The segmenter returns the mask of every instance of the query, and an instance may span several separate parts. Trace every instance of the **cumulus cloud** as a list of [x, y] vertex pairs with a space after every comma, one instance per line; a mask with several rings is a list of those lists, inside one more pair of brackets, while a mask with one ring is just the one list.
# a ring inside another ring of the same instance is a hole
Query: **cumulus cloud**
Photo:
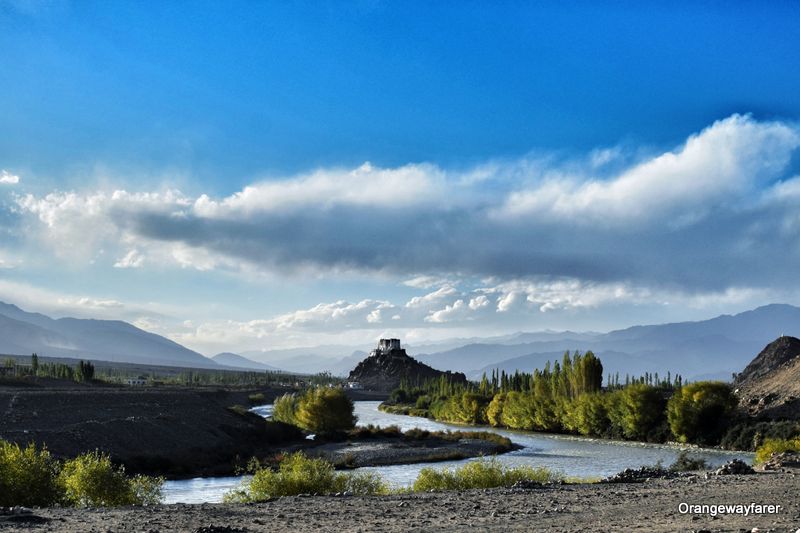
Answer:
[[5, 170], [0, 171], [0, 184], [10, 185], [14, 185], [20, 183], [20, 176], [12, 174]]
[[[681, 146], [646, 157], [629, 155], [624, 148], [599, 149], [571, 162], [545, 157], [487, 163], [456, 173], [426, 163], [383, 169], [367, 164], [354, 169], [323, 169], [297, 176], [258, 182], [226, 197], [190, 196], [174, 190], [150, 192], [115, 191], [65, 192], [17, 197], [17, 206], [29, 235], [63, 256], [93, 259], [102, 248], [114, 265], [137, 264], [141, 267], [166, 264], [186, 268], [323, 276], [351, 273], [387, 276], [413, 288], [437, 289], [408, 301], [406, 308], [423, 307], [437, 297], [437, 311], [455, 303], [452, 278], [493, 276], [504, 281], [519, 279], [576, 280], [593, 287], [634, 286], [717, 293], [729, 287], [770, 286], [796, 282], [795, 266], [800, 260], [800, 220], [792, 201], [800, 188], [791, 160], [800, 145], [800, 131], [795, 124], [734, 115], [693, 134]], [[512, 292], [503, 294], [498, 310], [502, 311], [530, 300]], [[539, 304], [548, 308], [573, 304], [544, 299]], [[764, 261], [769, 255], [783, 258], [778, 261]], [[472, 307], [471, 297], [463, 300], [466, 308]]]
[[719, 204], [779, 177], [795, 149], [800, 145], [800, 133], [796, 128], [780, 122], [757, 122], [746, 116], [736, 115], [715, 123], [698, 134], [692, 136], [679, 148], [638, 164], [610, 180], [584, 179], [570, 179], [550, 180], [533, 189], [514, 192], [498, 212], [500, 216], [530, 216], [566, 219], [579, 224], [625, 224], [653, 220], [662, 220], [665, 215], [676, 213], [678, 217], [693, 219]]

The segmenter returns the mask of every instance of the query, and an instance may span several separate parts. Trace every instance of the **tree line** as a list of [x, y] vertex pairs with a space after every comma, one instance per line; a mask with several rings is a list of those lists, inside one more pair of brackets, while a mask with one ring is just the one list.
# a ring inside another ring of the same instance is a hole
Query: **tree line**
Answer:
[[38, 355], [34, 353], [31, 357], [30, 365], [21, 364], [15, 359], [7, 358], [4, 365], [7, 372], [4, 374], [16, 377], [43, 377], [59, 379], [72, 380], [79, 382], [89, 382], [95, 379], [95, 369], [94, 364], [89, 361], [80, 360], [78, 364], [73, 366], [64, 363], [44, 362], [40, 362]]
[[589, 351], [564, 354], [562, 360], [532, 373], [518, 372], [511, 374], [494, 371], [490, 376], [484, 375], [478, 383], [459, 384], [448, 380], [444, 376], [413, 388], [404, 383], [389, 396], [388, 405], [405, 405], [412, 414], [423, 415], [437, 420], [466, 424], [485, 424], [513, 429], [578, 434], [587, 436], [658, 442], [673, 440], [703, 444], [717, 444], [733, 417], [737, 401], [729, 386], [720, 382], [703, 382], [684, 384], [681, 376], [649, 374], [633, 378], [627, 375], [623, 383], [617, 375], [609, 378], [609, 385], [603, 388], [603, 367], [599, 358]]

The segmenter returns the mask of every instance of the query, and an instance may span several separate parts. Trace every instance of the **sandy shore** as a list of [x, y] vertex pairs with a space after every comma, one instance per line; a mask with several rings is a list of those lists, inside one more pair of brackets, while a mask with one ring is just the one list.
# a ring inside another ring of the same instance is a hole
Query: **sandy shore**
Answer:
[[[503, 489], [377, 497], [288, 497], [261, 504], [164, 505], [148, 508], [94, 509], [34, 509], [34, 517], [25, 522], [12, 523], [0, 521], [0, 531], [119, 532], [295, 532], [315, 531], [346, 532], [467, 531], [670, 531], [750, 531], [757, 526], [760, 531], [796, 531], [800, 526], [800, 479], [789, 473], [762, 473], [748, 476], [693, 477], [669, 480], [655, 480], [637, 484], [603, 484], [555, 486], [524, 490]], [[680, 503], [695, 504], [757, 504], [782, 506], [777, 514], [719, 515], [696, 513], [681, 514]]]

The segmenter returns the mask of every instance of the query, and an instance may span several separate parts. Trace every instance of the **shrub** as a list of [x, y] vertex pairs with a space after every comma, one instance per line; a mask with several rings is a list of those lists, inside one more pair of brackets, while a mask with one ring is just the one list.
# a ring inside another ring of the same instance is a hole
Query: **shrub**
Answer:
[[266, 468], [258, 468], [251, 479], [243, 483], [241, 488], [225, 495], [225, 502], [255, 502], [268, 500], [275, 497], [301, 494], [327, 494], [347, 491], [359, 495], [380, 494], [388, 492], [388, 487], [376, 473], [337, 473], [331, 463], [321, 458], [309, 458], [299, 451], [287, 456], [280, 464], [277, 471]]
[[248, 395], [248, 401], [253, 405], [257, 405], [262, 404], [264, 403], [266, 398], [264, 394], [262, 393], [256, 393]]
[[308, 390], [300, 399], [295, 414], [296, 424], [302, 428], [321, 435], [335, 433], [352, 429], [355, 425], [356, 420], [353, 401], [348, 397], [342, 389], [336, 388], [320, 388]]
[[65, 491], [65, 500], [73, 505], [90, 506], [144, 505], [157, 503], [160, 499], [163, 479], [140, 476], [130, 478], [126, 475], [123, 467], [115, 467], [107, 455], [95, 451], [87, 453], [65, 462], [59, 477]]
[[728, 384], [721, 382], [704, 381], [692, 383], [677, 390], [667, 404], [667, 416], [672, 433], [680, 442], [695, 442], [701, 444], [717, 444], [723, 435], [736, 408], [737, 400]]
[[62, 498], [62, 491], [58, 481], [59, 464], [44, 447], [39, 451], [33, 443], [24, 448], [15, 443], [11, 443], [0, 440], [0, 507], [20, 505], [27, 506], [47, 506], [60, 502]]
[[760, 464], [770, 459], [773, 453], [794, 452], [800, 452], [800, 437], [792, 439], [768, 439], [760, 446], [756, 449], [755, 463]]
[[421, 470], [413, 485], [413, 491], [420, 492], [450, 490], [462, 490], [482, 488], [509, 487], [518, 481], [530, 481], [542, 483], [561, 480], [562, 476], [558, 475], [543, 467], [520, 466], [514, 467], [505, 467], [494, 458], [490, 460], [481, 459], [469, 462], [452, 470], [448, 468], [442, 469], [436, 469], [428, 467]]
[[164, 479], [142, 476], [127, 477], [122, 467], [114, 467], [108, 456], [97, 452], [91, 452], [61, 463], [51, 457], [46, 449], [37, 450], [33, 443], [24, 448], [16, 444], [0, 440], [0, 506], [48, 506], [57, 504], [106, 506], [123, 505], [148, 505], [160, 503]]
[[687, 451], [681, 451], [676, 460], [669, 468], [670, 471], [676, 471], [680, 472], [687, 471], [707, 470], [709, 466], [705, 459], [698, 457], [691, 457]]

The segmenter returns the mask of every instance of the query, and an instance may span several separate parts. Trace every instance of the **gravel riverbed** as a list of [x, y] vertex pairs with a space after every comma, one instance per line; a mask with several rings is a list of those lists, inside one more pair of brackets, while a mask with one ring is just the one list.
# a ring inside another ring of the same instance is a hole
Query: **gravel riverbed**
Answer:
[[[32, 514], [15, 521], [0, 520], [0, 531], [107, 532], [144, 532], [155, 533], [176, 531], [201, 533], [232, 532], [291, 532], [322, 531], [326, 532], [487, 531], [646, 531], [650, 532], [695, 531], [796, 531], [800, 526], [799, 478], [792, 472], [776, 472], [751, 475], [699, 476], [670, 479], [655, 479], [640, 483], [557, 485], [526, 489], [500, 489], [368, 497], [302, 496], [286, 497], [259, 504], [162, 505], [146, 508], [91, 509], [35, 509]], [[746, 506], [752, 504], [782, 506], [777, 513], [721, 514], [714, 516], [709, 512], [681, 512], [681, 504], [700, 505], [740, 504]]]

